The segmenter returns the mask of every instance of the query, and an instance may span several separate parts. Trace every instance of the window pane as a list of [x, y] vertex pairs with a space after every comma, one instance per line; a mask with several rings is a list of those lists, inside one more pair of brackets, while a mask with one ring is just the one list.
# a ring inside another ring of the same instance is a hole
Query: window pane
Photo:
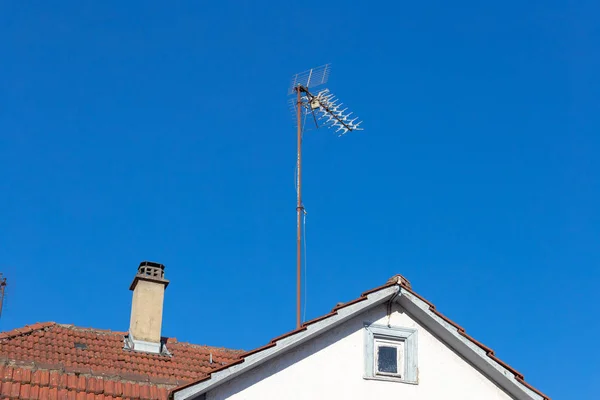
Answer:
[[397, 347], [379, 346], [378, 349], [378, 371], [386, 373], [397, 373]]

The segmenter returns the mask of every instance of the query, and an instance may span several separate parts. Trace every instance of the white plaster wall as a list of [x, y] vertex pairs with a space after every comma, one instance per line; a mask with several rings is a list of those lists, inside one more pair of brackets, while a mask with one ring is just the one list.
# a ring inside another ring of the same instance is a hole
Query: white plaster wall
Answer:
[[513, 399], [412, 319], [398, 305], [394, 308], [391, 318], [391, 325], [418, 329], [418, 348], [419, 384], [364, 380], [364, 322], [387, 324], [386, 306], [382, 305], [373, 309], [306, 343], [208, 392], [207, 400], [258, 400], [357, 399], [392, 398], [406, 400], [503, 400]]

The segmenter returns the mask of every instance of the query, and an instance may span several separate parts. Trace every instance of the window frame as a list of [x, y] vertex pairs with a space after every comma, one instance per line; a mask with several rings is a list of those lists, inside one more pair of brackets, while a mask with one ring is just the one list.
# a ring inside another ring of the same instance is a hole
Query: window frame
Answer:
[[[365, 323], [365, 327], [364, 378], [367, 379], [392, 381], [417, 384], [417, 374], [418, 370], [417, 361], [417, 330], [415, 329]], [[389, 343], [398, 347], [398, 353], [401, 353], [402, 359], [402, 363], [398, 362], [398, 374], [378, 372], [377, 355], [377, 342], [380, 341]]]
[[[398, 378], [402, 379], [404, 375], [405, 371], [404, 363], [405, 365], [405, 345], [404, 341], [393, 340], [387, 339], [377, 338], [377, 336], [374, 340], [374, 362], [373, 366], [374, 370], [374, 374], [381, 376], [389, 376]], [[379, 370], [379, 347], [390, 347], [396, 349], [396, 373], [388, 372], [384, 372]]]

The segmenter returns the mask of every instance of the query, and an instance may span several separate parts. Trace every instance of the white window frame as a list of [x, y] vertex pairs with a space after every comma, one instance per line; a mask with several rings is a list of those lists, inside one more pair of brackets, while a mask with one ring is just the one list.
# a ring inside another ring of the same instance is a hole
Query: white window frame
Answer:
[[[364, 378], [368, 379], [392, 381], [417, 384], [417, 375], [418, 371], [417, 360], [417, 330], [408, 328], [394, 327], [365, 323], [365, 353]], [[398, 374], [382, 372], [378, 372], [378, 355], [377, 348], [379, 343], [384, 345], [397, 347], [398, 365]]]
[[[402, 378], [404, 375], [405, 367], [404, 369], [405, 359], [404, 341], [393, 340], [377, 338], [374, 338], [374, 372], [376, 375], [396, 377], [397, 378]], [[393, 373], [380, 371], [378, 370], [379, 366], [379, 351], [378, 349], [380, 346], [385, 347], [392, 347], [396, 349], [396, 362], [397, 372]]]

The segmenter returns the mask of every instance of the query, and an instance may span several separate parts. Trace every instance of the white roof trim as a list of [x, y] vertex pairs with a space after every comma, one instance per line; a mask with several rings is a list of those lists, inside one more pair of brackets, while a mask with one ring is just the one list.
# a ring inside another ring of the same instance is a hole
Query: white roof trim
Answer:
[[429, 305], [425, 302], [406, 290], [402, 289], [401, 294], [397, 299], [400, 304], [421, 323], [436, 334], [447, 344], [472, 364], [476, 366], [481, 372], [510, 394], [520, 400], [543, 400], [544, 398], [521, 383], [517, 380], [512, 372], [508, 370], [488, 356], [485, 351], [470, 340], [458, 333], [458, 329], [454, 326], [450, 324], [429, 309]]
[[283, 338], [277, 341], [275, 346], [263, 350], [246, 357], [244, 362], [232, 366], [226, 369], [212, 373], [210, 378], [179, 390], [175, 389], [174, 396], [174, 400], [191, 400], [251, 369], [260, 365], [272, 358], [305, 342], [325, 332], [359, 314], [365, 310], [382, 303], [394, 297], [399, 291], [399, 285], [394, 285], [369, 294], [367, 296], [366, 300], [338, 309], [336, 314], [317, 322], [307, 325], [305, 330]]

